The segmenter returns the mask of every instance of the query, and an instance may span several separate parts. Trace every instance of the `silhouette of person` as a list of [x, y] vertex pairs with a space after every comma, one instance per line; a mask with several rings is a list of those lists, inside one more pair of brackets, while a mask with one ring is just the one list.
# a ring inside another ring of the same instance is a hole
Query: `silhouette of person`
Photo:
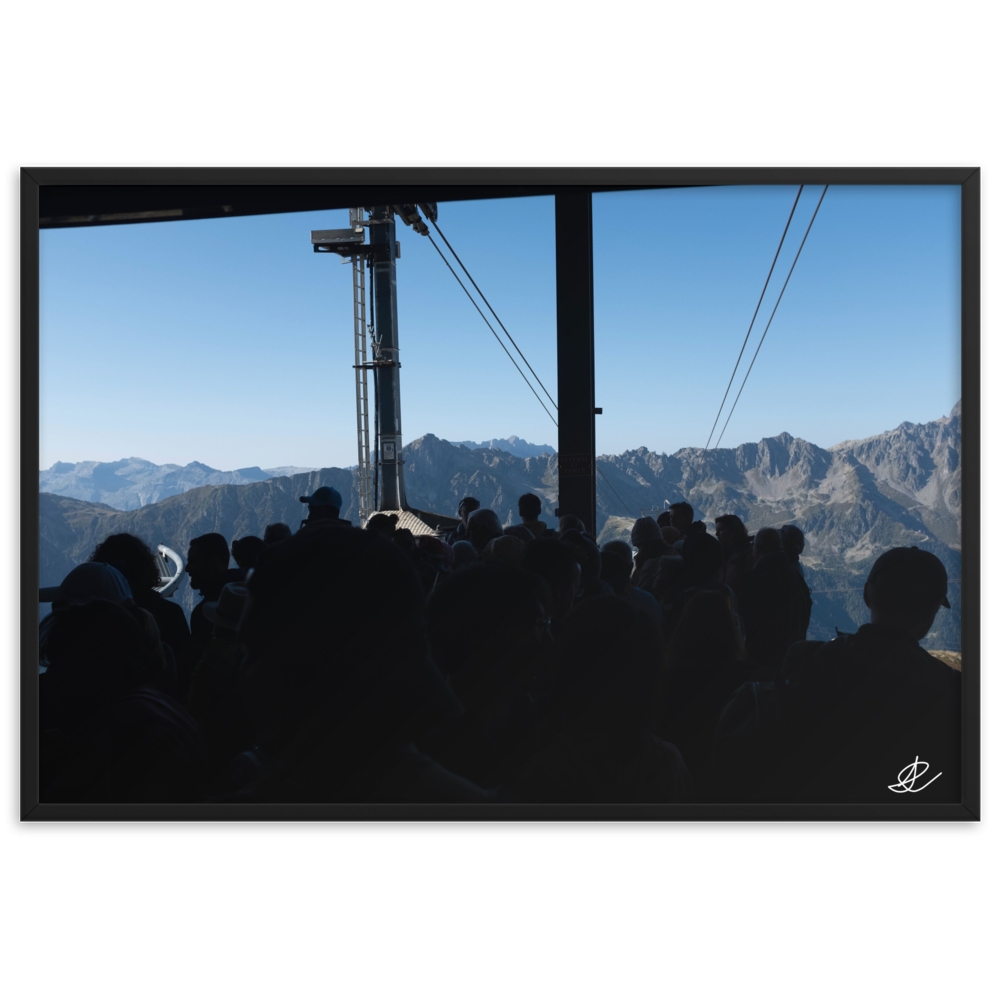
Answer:
[[240, 539], [234, 539], [231, 546], [233, 558], [241, 570], [245, 571], [255, 567], [260, 554], [266, 548], [266, 544], [260, 537], [250, 535]]
[[802, 638], [800, 622], [802, 615], [800, 581], [782, 548], [780, 532], [773, 528], [763, 528], [756, 533], [753, 545], [754, 565], [745, 578], [739, 608], [746, 630], [746, 642], [748, 653], [764, 671], [763, 676], [772, 676], [780, 667], [785, 655], [792, 643]]
[[[207, 601], [217, 601], [220, 593], [227, 580], [230, 552], [228, 544], [223, 536], [217, 533], [208, 533], [190, 540], [188, 551], [186, 570], [192, 590], [200, 593], [202, 598], [192, 611], [190, 620], [192, 648], [192, 657], [195, 663], [202, 657], [212, 636], [214, 625], [204, 617], [203, 606]], [[187, 690], [180, 692], [182, 698], [187, 699]]]
[[521, 496], [518, 501], [518, 512], [524, 525], [532, 534], [536, 538], [541, 538], [545, 536], [548, 529], [544, 522], [540, 521], [541, 507], [541, 500], [536, 494], [530, 493]]
[[468, 524], [469, 516], [475, 511], [479, 509], [481, 505], [479, 500], [471, 496], [467, 496], [460, 501], [458, 508], [458, 515], [460, 523], [449, 536], [448, 540], [451, 545], [458, 541], [468, 541]]
[[300, 502], [308, 505], [308, 515], [303, 524], [314, 524], [319, 521], [331, 521], [345, 527], [350, 527], [352, 522], [340, 518], [340, 511], [343, 505], [341, 494], [334, 488], [327, 486], [321, 486], [312, 495], [299, 497]]
[[716, 735], [717, 747], [702, 794], [720, 801], [886, 802], [890, 801], [953, 802], [961, 799], [961, 675], [920, 647], [941, 607], [949, 609], [946, 568], [932, 553], [913, 547], [892, 549], [880, 555], [871, 568], [862, 594], [872, 619], [855, 634], [842, 634], [830, 642], [800, 642], [788, 650], [779, 683], [754, 690], [744, 684], [723, 712]]
[[288, 525], [278, 522], [267, 526], [264, 533], [263, 540], [265, 545], [269, 546], [285, 540], [293, 535]]

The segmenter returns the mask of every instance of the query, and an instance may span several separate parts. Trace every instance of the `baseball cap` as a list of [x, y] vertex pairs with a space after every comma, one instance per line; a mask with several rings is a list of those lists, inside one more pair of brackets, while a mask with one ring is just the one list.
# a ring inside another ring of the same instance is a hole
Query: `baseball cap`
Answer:
[[951, 609], [947, 596], [947, 572], [941, 561], [933, 553], [914, 547], [891, 549], [879, 556], [869, 573], [868, 582], [881, 594], [919, 601], [937, 600], [942, 606]]
[[70, 571], [59, 586], [39, 588], [39, 603], [64, 602], [82, 603], [97, 598], [110, 600], [118, 604], [133, 597], [130, 586], [121, 572], [109, 564], [97, 562], [87, 562], [79, 565]]
[[299, 498], [301, 503], [305, 503], [311, 506], [328, 506], [341, 509], [343, 505], [341, 494], [336, 490], [327, 486], [322, 486], [315, 491], [311, 496], [303, 496]]

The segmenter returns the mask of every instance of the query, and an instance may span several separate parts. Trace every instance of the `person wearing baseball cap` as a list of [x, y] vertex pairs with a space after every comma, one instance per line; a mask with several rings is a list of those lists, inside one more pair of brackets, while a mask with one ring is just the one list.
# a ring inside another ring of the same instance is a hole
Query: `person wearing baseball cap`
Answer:
[[331, 522], [347, 527], [352, 526], [350, 521], [340, 518], [340, 511], [343, 505], [342, 495], [336, 489], [328, 486], [321, 486], [313, 494], [299, 497], [300, 502], [308, 505], [309, 514], [303, 521], [301, 527], [313, 526], [318, 522]]
[[[740, 688], [720, 717], [714, 760], [702, 778], [702, 794], [710, 801], [853, 802], [959, 802], [962, 796], [961, 718], [961, 674], [922, 648], [919, 641], [927, 636], [941, 607], [950, 612], [946, 568], [932, 552], [913, 547], [890, 549], [874, 560], [862, 592], [872, 618], [854, 634], [840, 633], [831, 642], [807, 641], [794, 644], [786, 655], [775, 690]], [[760, 739], [752, 746], [744, 739], [747, 724], [759, 724]], [[916, 781], [903, 781], [911, 771]]]
[[327, 486], [321, 486], [312, 495], [299, 497], [300, 502], [309, 505], [311, 515], [314, 508], [323, 508], [325, 516], [330, 517], [326, 510], [333, 508], [333, 517], [338, 517], [342, 504], [341, 494], [334, 488]]

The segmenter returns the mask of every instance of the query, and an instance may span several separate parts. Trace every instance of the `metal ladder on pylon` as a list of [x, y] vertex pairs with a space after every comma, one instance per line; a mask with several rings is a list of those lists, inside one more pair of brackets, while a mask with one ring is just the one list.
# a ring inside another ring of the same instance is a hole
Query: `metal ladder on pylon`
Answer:
[[[368, 383], [367, 340], [368, 332], [366, 316], [364, 258], [353, 254], [351, 258], [353, 281], [356, 391], [357, 405], [359, 522], [363, 528], [372, 512], [372, 497], [368, 405]], [[359, 230], [362, 224], [363, 208], [350, 208], [350, 221], [352, 229]]]

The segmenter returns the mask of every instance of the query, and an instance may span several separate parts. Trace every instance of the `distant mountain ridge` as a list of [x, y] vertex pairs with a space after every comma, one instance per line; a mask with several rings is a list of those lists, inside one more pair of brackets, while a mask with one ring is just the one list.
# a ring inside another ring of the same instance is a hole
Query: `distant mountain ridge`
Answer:
[[170, 464], [158, 465], [140, 458], [133, 457], [113, 462], [87, 462], [71, 463], [57, 462], [47, 470], [39, 471], [39, 491], [104, 504], [119, 510], [132, 510], [205, 485], [244, 485], [280, 476], [287, 476], [316, 470], [290, 466], [264, 470], [256, 466], [229, 471], [220, 471], [196, 461], [184, 466]]
[[[684, 448], [670, 456], [640, 448], [598, 459], [598, 539], [627, 538], [636, 515], [684, 498], [712, 531], [712, 518], [724, 513], [737, 513], [753, 532], [768, 525], [797, 524], [807, 536], [802, 560], [815, 597], [811, 638], [832, 638], [836, 629], [852, 630], [868, 618], [860, 593], [874, 557], [892, 546], [918, 545], [940, 556], [948, 572], [951, 613], [942, 610], [925, 645], [937, 649], [961, 650], [961, 404], [947, 417], [924, 424], [904, 423], [891, 431], [824, 449], [786, 433], [706, 454], [699, 448]], [[229, 540], [249, 534], [262, 535], [265, 525], [281, 520], [296, 529], [306, 510], [297, 499], [323, 485], [335, 486], [345, 500], [342, 516], [357, 523], [357, 470], [325, 469], [262, 481], [203, 485], [137, 509], [118, 511], [105, 503], [41, 493], [41, 586], [55, 585], [109, 533], [128, 530], [154, 545], [160, 541], [184, 554], [191, 537], [218, 530]], [[460, 498], [471, 494], [496, 511], [503, 524], [517, 523], [517, 497], [530, 491], [541, 498], [543, 520], [554, 526], [558, 487], [557, 455], [519, 457], [497, 448], [461, 448], [429, 434], [410, 443], [403, 451], [407, 499], [414, 508], [454, 515]], [[195, 600], [185, 580], [176, 598], [189, 610]]]
[[550, 445], [534, 445], [515, 435], [513, 435], [506, 439], [493, 439], [478, 443], [470, 441], [454, 442], [446, 442], [456, 446], [460, 445], [472, 450], [484, 449], [489, 450], [500, 450], [521, 458], [537, 457], [546, 454], [556, 454], [556, 449]]

